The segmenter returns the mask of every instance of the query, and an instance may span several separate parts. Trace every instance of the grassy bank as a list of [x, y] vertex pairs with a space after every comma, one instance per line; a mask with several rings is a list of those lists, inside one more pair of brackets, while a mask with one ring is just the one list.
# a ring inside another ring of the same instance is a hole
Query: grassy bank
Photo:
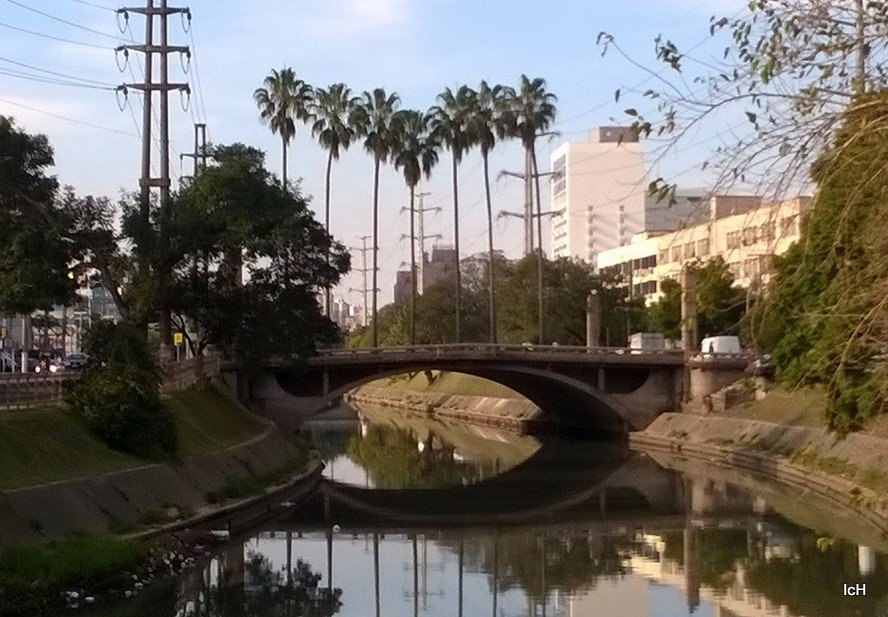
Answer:
[[62, 592], [75, 588], [104, 588], [126, 576], [149, 555], [150, 545], [143, 541], [104, 536], [72, 535], [45, 545], [24, 545], [6, 548], [0, 554], [0, 613], [24, 614], [59, 602]]
[[426, 373], [406, 374], [382, 379], [368, 383], [368, 386], [379, 388], [391, 388], [418, 392], [502, 398], [523, 398], [520, 394], [498, 383], [470, 375], [460, 373], [436, 371], [430, 371], [431, 381]]
[[[58, 406], [0, 413], [0, 491], [136, 467], [148, 464], [145, 460], [112, 450]], [[165, 401], [174, 414], [180, 438], [180, 456], [186, 457], [220, 450], [245, 441], [262, 432], [264, 426], [259, 419], [213, 386], [197, 386], [169, 396]]]

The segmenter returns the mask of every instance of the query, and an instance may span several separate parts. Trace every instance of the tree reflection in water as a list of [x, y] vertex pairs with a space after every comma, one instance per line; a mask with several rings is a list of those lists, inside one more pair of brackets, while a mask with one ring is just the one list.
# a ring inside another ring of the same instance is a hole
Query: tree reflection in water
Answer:
[[354, 435], [349, 442], [347, 452], [354, 462], [364, 467], [375, 487], [384, 489], [435, 488], [473, 483], [497, 473], [499, 467], [496, 460], [464, 462], [455, 455], [455, 448], [432, 432], [420, 440], [412, 430], [388, 426], [368, 425], [365, 435]]
[[232, 554], [241, 551], [239, 546], [224, 554], [231, 560], [227, 565], [230, 570], [222, 573], [218, 586], [211, 587], [206, 595], [200, 593], [198, 602], [183, 602], [181, 598], [176, 616], [240, 617], [331, 617], [339, 613], [342, 604], [341, 600], [342, 590], [338, 588], [331, 590], [320, 586], [321, 574], [314, 572], [309, 564], [299, 559], [290, 573], [275, 570], [266, 555], [250, 551], [240, 565], [237, 559], [230, 559]]

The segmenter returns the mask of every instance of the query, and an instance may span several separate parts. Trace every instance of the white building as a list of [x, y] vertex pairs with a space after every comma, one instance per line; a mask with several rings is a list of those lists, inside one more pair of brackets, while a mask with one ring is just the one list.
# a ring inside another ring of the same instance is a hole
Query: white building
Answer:
[[551, 156], [552, 182], [552, 209], [556, 214], [551, 218], [552, 248], [554, 257], [571, 257], [594, 263], [596, 254], [628, 243], [632, 237], [645, 230], [673, 230], [701, 216], [700, 206], [704, 199], [702, 192], [679, 192], [671, 205], [649, 197], [643, 149], [636, 136], [627, 127], [601, 127], [592, 131], [586, 142], [566, 142], [556, 149]]
[[762, 286], [767, 283], [771, 273], [771, 258], [784, 253], [800, 238], [800, 219], [810, 208], [811, 200], [806, 196], [771, 204], [763, 204], [759, 197], [739, 196], [714, 196], [709, 199], [709, 220], [669, 232], [646, 232], [638, 234], [628, 244], [600, 253], [597, 257], [597, 269], [604, 275], [619, 275], [627, 282], [631, 282], [633, 297], [644, 296], [647, 301], [655, 301], [660, 297], [662, 281], [669, 279], [678, 280], [683, 265], [707, 260], [719, 256], [726, 262], [738, 285], [745, 288]]

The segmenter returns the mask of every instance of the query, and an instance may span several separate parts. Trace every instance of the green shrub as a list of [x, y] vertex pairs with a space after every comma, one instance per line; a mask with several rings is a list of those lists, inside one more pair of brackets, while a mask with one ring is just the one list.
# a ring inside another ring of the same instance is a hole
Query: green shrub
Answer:
[[111, 448], [149, 458], [167, 458], [177, 454], [178, 436], [173, 414], [162, 404], [159, 394], [159, 371], [146, 339], [135, 326], [125, 323], [97, 322], [89, 333], [88, 348], [96, 361], [79, 379], [67, 381], [64, 388], [64, 398], [72, 414]]

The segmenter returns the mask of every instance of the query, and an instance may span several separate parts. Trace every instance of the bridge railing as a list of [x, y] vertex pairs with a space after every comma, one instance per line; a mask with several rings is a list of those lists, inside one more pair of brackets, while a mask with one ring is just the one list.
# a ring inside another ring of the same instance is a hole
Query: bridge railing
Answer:
[[495, 354], [514, 353], [543, 353], [557, 355], [593, 354], [606, 355], [637, 355], [680, 356], [684, 352], [680, 350], [670, 349], [648, 350], [619, 347], [593, 347], [558, 345], [467, 343], [460, 344], [443, 344], [365, 348], [323, 348], [318, 350], [318, 355], [323, 357], [421, 353], [446, 354], [450, 353], [479, 352]]

